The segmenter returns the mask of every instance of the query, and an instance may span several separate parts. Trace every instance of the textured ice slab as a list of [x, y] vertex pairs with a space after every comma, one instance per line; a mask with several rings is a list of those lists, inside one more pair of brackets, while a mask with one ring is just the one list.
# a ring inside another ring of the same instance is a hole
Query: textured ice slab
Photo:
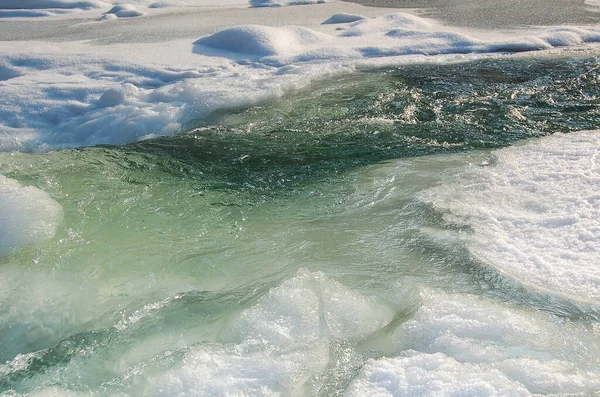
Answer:
[[18, 182], [0, 175], [0, 256], [8, 254], [20, 248], [31, 246], [44, 241], [53, 237], [62, 220], [62, 207], [45, 192], [32, 186], [23, 186]]
[[521, 396], [578, 393], [589, 396], [600, 388], [600, 376], [597, 357], [600, 352], [596, 333], [588, 331], [587, 326], [555, 321], [549, 315], [517, 308], [470, 295], [452, 295], [425, 290], [422, 294], [422, 306], [418, 313], [395, 332], [401, 354], [396, 357], [369, 360], [348, 389], [348, 396], [502, 396]]
[[523, 145], [495, 151], [493, 165], [468, 169], [453, 183], [448, 183], [431, 191], [426, 199], [430, 201], [451, 220], [469, 225], [474, 232], [465, 236], [466, 245], [477, 258], [524, 283], [561, 293], [581, 300], [598, 302], [600, 295], [600, 131], [560, 134], [529, 142]]
[[170, 371], [153, 381], [159, 396], [219, 396], [228, 395], [251, 396], [304, 395], [309, 388], [309, 379], [323, 371], [335, 361], [331, 342], [337, 339], [351, 340], [364, 337], [388, 324], [393, 318], [393, 312], [375, 300], [361, 295], [319, 272], [312, 273], [301, 268], [296, 275], [270, 291], [253, 306], [243, 311], [223, 334], [220, 343], [200, 344], [189, 349], [180, 367]]

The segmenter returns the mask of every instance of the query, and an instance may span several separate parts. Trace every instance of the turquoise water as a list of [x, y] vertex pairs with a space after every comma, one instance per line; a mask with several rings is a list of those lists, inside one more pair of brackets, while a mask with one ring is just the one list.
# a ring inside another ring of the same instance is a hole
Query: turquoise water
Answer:
[[[0, 394], [7, 395], [235, 395], [352, 395], [354, 382], [370, 359], [401, 357], [407, 351], [425, 351], [403, 326], [428, 323], [420, 315], [428, 301], [477, 300], [487, 312], [512, 313], [522, 328], [552, 329], [553, 341], [538, 347], [538, 337], [524, 331], [492, 343], [535, 360], [568, 360], [570, 367], [556, 370], [566, 376], [582, 376], [577, 393], [592, 393], [598, 372], [600, 345], [596, 329], [600, 307], [525, 286], [475, 259], [456, 235], [470, 232], [469, 226], [453, 223], [419, 197], [422, 192], [457, 176], [465, 167], [494, 164], [491, 150], [548, 134], [599, 128], [598, 58], [586, 55], [555, 58], [503, 58], [447, 65], [417, 65], [394, 69], [362, 71], [320, 82], [272, 103], [213, 116], [214, 125], [196, 128], [185, 134], [122, 146], [101, 146], [36, 154], [0, 153], [0, 174], [43, 190], [62, 206], [65, 218], [53, 239], [0, 258], [0, 363]], [[561, 391], [561, 387], [542, 381], [519, 382], [528, 392]], [[480, 338], [476, 329], [464, 333], [468, 339]]]

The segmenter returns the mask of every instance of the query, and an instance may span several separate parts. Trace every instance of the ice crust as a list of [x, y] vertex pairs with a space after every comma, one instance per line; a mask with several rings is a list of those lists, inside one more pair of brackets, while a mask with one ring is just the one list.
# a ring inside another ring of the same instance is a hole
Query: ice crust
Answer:
[[53, 237], [63, 218], [62, 207], [45, 192], [33, 186], [23, 186], [18, 182], [0, 175], [0, 256], [6, 255], [18, 249], [35, 245]]
[[597, 302], [600, 297], [600, 156], [600, 131], [554, 135], [522, 145], [494, 151], [494, 164], [483, 167], [474, 167], [463, 172], [457, 181], [433, 190], [424, 198], [431, 202], [451, 220], [469, 225], [474, 231], [464, 236], [468, 249], [480, 260], [525, 283], [573, 297], [579, 300]]
[[393, 311], [372, 299], [361, 295], [319, 272], [312, 273], [301, 268], [296, 275], [274, 288], [254, 305], [241, 313], [224, 332], [219, 343], [206, 343], [193, 347], [187, 352], [182, 365], [153, 381], [159, 396], [219, 396], [228, 395], [251, 396], [302, 395], [301, 391], [310, 378], [325, 370], [330, 364], [331, 344], [335, 341], [362, 338], [388, 324], [393, 318]]
[[417, 315], [399, 328], [395, 334], [401, 353], [396, 357], [369, 360], [347, 391], [348, 396], [503, 396], [558, 395], [571, 394], [591, 395], [600, 388], [600, 376], [597, 357], [600, 347], [594, 333], [588, 334], [584, 326], [555, 321], [547, 314], [530, 312], [469, 295], [447, 294], [425, 290], [422, 294], [422, 306]]
[[[321, 25], [318, 12], [313, 27], [244, 25], [217, 29], [215, 33], [191, 40], [169, 40], [153, 43], [91, 45], [86, 43], [0, 42], [0, 95], [3, 99], [0, 108], [0, 150], [38, 150], [109, 143], [120, 144], [177, 132], [194, 119], [202, 119], [217, 110], [254, 104], [303, 86], [316, 78], [352, 70], [357, 65], [438, 60], [445, 55], [450, 61], [468, 54], [482, 54], [550, 49], [556, 46], [571, 46], [600, 40], [600, 28], [564, 27], [477, 39], [468, 34], [410, 14], [396, 13], [348, 22], [357, 15], [334, 14], [329, 21], [346, 23]], [[145, 19], [145, 13], [159, 19], [163, 8], [174, 2], [160, 3], [139, 0], [89, 11], [101, 20], [93, 23], [106, 25], [107, 33], [119, 28], [119, 18]], [[30, 12], [48, 4], [49, 0], [31, 3]], [[77, 2], [59, 2], [61, 6], [85, 6]], [[84, 2], [86, 7], [100, 4]], [[132, 33], [138, 25], [131, 25]]]

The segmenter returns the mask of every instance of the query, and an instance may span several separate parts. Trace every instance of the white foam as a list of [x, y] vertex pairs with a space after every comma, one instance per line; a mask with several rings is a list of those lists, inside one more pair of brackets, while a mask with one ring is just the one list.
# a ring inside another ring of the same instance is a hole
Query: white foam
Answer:
[[597, 366], [597, 356], [600, 352], [597, 334], [580, 325], [554, 321], [551, 316], [494, 302], [481, 297], [466, 295], [451, 295], [423, 290], [421, 310], [395, 332], [399, 349], [405, 351], [397, 357], [370, 360], [350, 387], [348, 395], [396, 396], [401, 395], [412, 396], [431, 395], [486, 396], [579, 393], [587, 395], [600, 389], [600, 371]]
[[554, 135], [519, 146], [498, 150], [493, 153], [497, 161], [493, 166], [469, 168], [453, 183], [448, 183], [430, 192], [426, 199], [457, 222], [467, 223], [474, 232], [464, 236], [468, 248], [478, 259], [527, 284], [559, 292], [581, 300], [597, 302], [600, 297], [600, 196], [600, 162], [599, 158], [600, 132], [593, 131]]
[[62, 207], [45, 192], [32, 186], [23, 186], [18, 182], [0, 175], [0, 256], [8, 254], [18, 249], [35, 245], [53, 237], [62, 221]]

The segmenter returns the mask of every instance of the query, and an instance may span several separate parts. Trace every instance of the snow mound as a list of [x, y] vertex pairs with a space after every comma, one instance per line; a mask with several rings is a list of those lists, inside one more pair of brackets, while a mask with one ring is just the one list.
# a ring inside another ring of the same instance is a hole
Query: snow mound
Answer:
[[81, 9], [86, 10], [98, 8], [103, 8], [108, 6], [107, 2], [96, 0], [17, 0], [19, 1], [11, 0], [0, 0], [0, 9], [19, 10], [50, 9]]
[[9, 254], [15, 250], [37, 244], [53, 237], [62, 220], [63, 214], [62, 207], [45, 192], [32, 186], [23, 186], [18, 182], [0, 175], [0, 256]]
[[303, 48], [312, 45], [317, 45], [326, 42], [330, 37], [307, 28], [294, 26], [282, 27], [272, 27], [253, 25], [244, 25], [223, 30], [212, 35], [197, 40], [194, 44], [209, 47], [218, 50], [244, 54], [258, 57], [273, 56], [282, 56], [292, 53], [297, 53]]
[[332, 15], [329, 19], [321, 23], [324, 24], [338, 24], [355, 22], [361, 20], [366, 19], [364, 16], [356, 14], [343, 13], [340, 13]]
[[99, 20], [109, 20], [121, 18], [129, 18], [138, 17], [146, 14], [138, 10], [135, 6], [128, 4], [121, 4], [115, 6], [103, 15]]
[[154, 2], [148, 5], [148, 8], [162, 8], [175, 7], [179, 7], [186, 6], [186, 3], [178, 1], [168, 1], [162, 0], [164, 1], [160, 1]]
[[17, 77], [21, 76], [22, 74], [20, 73], [14, 68], [1, 62], [0, 63], [0, 81], [4, 81]]
[[112, 88], [105, 91], [100, 98], [97, 105], [100, 108], [112, 107], [127, 103], [127, 98], [132, 98], [138, 95], [140, 91], [134, 85], [127, 83], [123, 87], [119, 88]]
[[321, 4], [332, 1], [330, 0], [250, 0], [250, 7], [275, 7], [291, 5]]
[[387, 33], [396, 29], [402, 29], [406, 31], [412, 31], [416, 32], [423, 31], [432, 31], [436, 26], [434, 22], [427, 19], [404, 13], [394, 13], [375, 18], [365, 19], [359, 20], [353, 23], [346, 29], [342, 35], [346, 37], [353, 36], [361, 36], [370, 35], [378, 33]]
[[465, 237], [469, 250], [482, 261], [525, 283], [565, 294], [580, 300], [597, 302], [600, 297], [600, 180], [600, 131], [557, 134], [519, 146], [494, 151], [497, 162], [491, 166], [466, 170], [458, 181], [431, 190], [425, 198], [454, 221], [468, 224], [474, 232]]
[[29, 18], [48, 17], [82, 11], [109, 7], [110, 3], [98, 0], [21, 0], [17, 1], [11, 0], [0, 0], [0, 19], [5, 18]]

